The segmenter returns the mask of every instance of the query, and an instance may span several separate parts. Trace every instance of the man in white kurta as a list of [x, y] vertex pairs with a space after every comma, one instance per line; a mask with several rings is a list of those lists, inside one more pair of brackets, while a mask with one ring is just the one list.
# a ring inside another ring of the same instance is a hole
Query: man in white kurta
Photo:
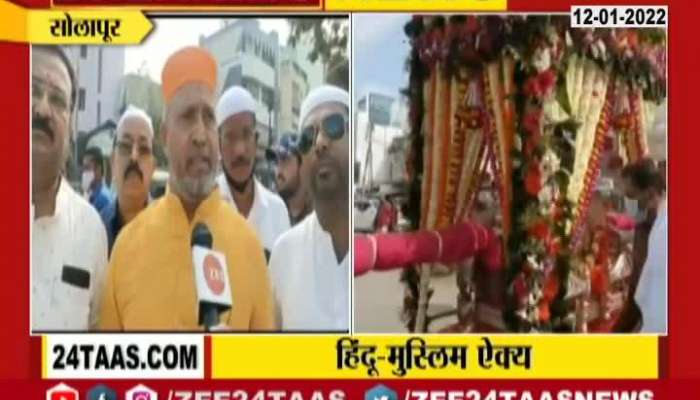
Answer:
[[72, 121], [76, 95], [75, 75], [68, 59], [59, 46], [34, 46], [32, 50], [32, 128], [31, 132], [32, 156], [32, 193], [30, 210], [32, 223], [31, 262], [31, 322], [33, 331], [85, 331], [96, 325], [107, 260], [107, 242], [106, 233], [96, 210], [72, 189], [61, 173], [68, 156]]
[[[267, 254], [272, 250], [275, 242], [281, 234], [290, 229], [290, 225], [289, 218], [286, 207], [282, 199], [277, 195], [265, 188], [254, 176], [251, 181], [253, 188], [253, 203], [247, 216], [246, 219], [256, 233]], [[217, 182], [223, 199], [238, 211], [231, 189], [224, 174], [217, 176]]]
[[100, 299], [107, 262], [107, 241], [106, 232], [97, 212], [87, 201], [73, 190], [65, 179], [61, 179], [56, 197], [56, 207], [53, 215], [34, 218], [34, 209], [32, 205], [32, 327], [34, 331], [53, 331], [57, 330], [84, 331], [96, 326]]
[[223, 199], [233, 206], [239, 213], [243, 215], [254, 229], [268, 257], [277, 238], [291, 227], [286, 206], [281, 198], [264, 187], [254, 176], [254, 170], [257, 147], [256, 116], [257, 102], [247, 90], [238, 86], [232, 86], [220, 97], [216, 109], [216, 118], [220, 139], [223, 173], [216, 179]]
[[349, 262], [347, 254], [339, 263], [336, 258], [330, 234], [322, 228], [315, 213], [311, 213], [302, 221], [280, 239], [274, 249], [270, 260], [271, 276], [282, 329], [301, 331], [315, 330], [328, 331], [347, 331], [349, 327]]
[[344, 90], [330, 86], [322, 86], [311, 91], [302, 104], [300, 118], [301, 134], [299, 151], [310, 161], [309, 178], [314, 207], [314, 211], [289, 231], [282, 235], [275, 245], [270, 261], [270, 272], [278, 315], [278, 323], [281, 329], [287, 331], [349, 331], [350, 273], [348, 254], [350, 232], [349, 219], [349, 179], [348, 94]]
[[642, 314], [642, 332], [666, 334], [667, 310], [667, 269], [668, 241], [667, 218], [667, 203], [665, 197], [660, 203], [657, 209], [657, 215], [650, 233], [647, 257], [635, 295], [635, 300], [639, 306]]

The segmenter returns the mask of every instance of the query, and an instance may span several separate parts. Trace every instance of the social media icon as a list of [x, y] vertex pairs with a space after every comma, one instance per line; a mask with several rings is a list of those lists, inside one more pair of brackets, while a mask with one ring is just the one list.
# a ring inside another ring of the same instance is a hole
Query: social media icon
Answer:
[[364, 400], [398, 400], [397, 393], [385, 385], [380, 384], [370, 389], [365, 392]]
[[100, 384], [92, 388], [88, 391], [87, 398], [89, 400], [117, 400], [117, 396], [115, 391], [108, 387], [104, 385]]
[[63, 383], [61, 383], [47, 390], [46, 396], [46, 400], [79, 400], [79, 395], [77, 390]]
[[126, 392], [126, 400], [157, 400], [158, 396], [156, 392], [144, 385], [140, 384]]

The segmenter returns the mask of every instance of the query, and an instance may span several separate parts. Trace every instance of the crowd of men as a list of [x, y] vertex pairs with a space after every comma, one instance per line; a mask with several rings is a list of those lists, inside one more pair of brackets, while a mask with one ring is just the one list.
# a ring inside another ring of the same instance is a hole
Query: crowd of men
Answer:
[[[32, 327], [35, 331], [136, 330], [199, 330], [197, 298], [190, 241], [193, 228], [201, 222], [207, 225], [213, 239], [212, 249], [224, 254], [231, 290], [231, 309], [221, 315], [219, 329], [241, 331], [298, 330], [347, 331], [349, 327], [349, 212], [348, 207], [349, 95], [342, 89], [327, 84], [311, 90], [301, 106], [298, 134], [284, 136], [266, 155], [277, 163], [277, 194], [267, 189], [254, 176], [257, 145], [256, 100], [245, 88], [234, 86], [217, 95], [217, 65], [211, 54], [199, 47], [180, 48], [167, 59], [161, 75], [165, 111], [159, 133], [154, 131], [150, 116], [136, 107], [128, 107], [117, 124], [110, 164], [113, 178], [111, 192], [104, 183], [105, 161], [98, 149], [88, 149], [83, 156], [81, 184], [85, 197], [73, 190], [64, 176], [77, 91], [73, 69], [61, 47], [33, 46], [32, 59]], [[154, 136], [161, 135], [169, 170], [168, 187], [162, 198], [152, 199], [149, 191], [155, 167]]]

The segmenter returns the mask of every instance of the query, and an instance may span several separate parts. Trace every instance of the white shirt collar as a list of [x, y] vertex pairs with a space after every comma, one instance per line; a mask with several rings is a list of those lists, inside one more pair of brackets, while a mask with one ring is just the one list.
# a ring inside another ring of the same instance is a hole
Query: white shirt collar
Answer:
[[[257, 210], [263, 207], [263, 208], [267, 206], [267, 201], [262, 194], [262, 192], [265, 188], [258, 181], [255, 177], [252, 177], [253, 181], [253, 202], [247, 220], [251, 221], [258, 213]], [[217, 179], [223, 198], [232, 205], [236, 211], [239, 211], [236, 204], [228, 181], [224, 173], [221, 173]]]
[[[332, 240], [332, 236], [329, 232], [324, 230], [318, 219], [318, 215], [314, 212], [309, 215], [310, 221], [310, 225], [313, 237], [313, 243], [317, 243], [321, 244], [317, 246], [316, 245], [312, 246], [315, 250], [315, 251], [320, 253], [319, 256], [332, 259], [335, 266], [341, 266], [347, 261], [349, 252], [344, 256], [342, 260], [338, 263]], [[324, 262], [323, 266], [326, 266]]]
[[[39, 220], [47, 219], [56, 218], [65, 212], [66, 208], [71, 206], [73, 204], [71, 201], [71, 194], [74, 193], [67, 180], [61, 175], [58, 189], [56, 193], [55, 205], [54, 210], [52, 215], [48, 215], [40, 217]], [[34, 220], [35, 210], [35, 206], [32, 200], [31, 209], [31, 215], [32, 221]]]

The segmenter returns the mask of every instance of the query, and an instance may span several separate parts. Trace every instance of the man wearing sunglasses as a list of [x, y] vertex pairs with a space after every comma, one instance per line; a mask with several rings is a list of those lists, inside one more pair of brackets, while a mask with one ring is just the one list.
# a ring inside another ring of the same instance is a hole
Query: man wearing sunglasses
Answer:
[[113, 180], [116, 196], [100, 213], [107, 232], [110, 255], [115, 240], [121, 229], [145, 208], [149, 200], [150, 183], [155, 169], [155, 159], [153, 155], [153, 129], [151, 119], [146, 112], [133, 106], [129, 106], [117, 123], [115, 140], [111, 158]]
[[223, 172], [217, 179], [222, 197], [238, 211], [250, 224], [256, 232], [264, 248], [267, 259], [277, 238], [291, 227], [286, 206], [281, 198], [264, 187], [253, 175], [256, 157], [257, 145], [256, 116], [257, 102], [247, 90], [239, 86], [233, 86], [226, 90], [220, 98], [216, 108], [216, 119], [219, 132], [221, 156]]
[[32, 280], [31, 303], [32, 329], [36, 331], [57, 330], [74, 330], [83, 331], [96, 325], [107, 260], [107, 240], [104, 228], [97, 212], [88, 201], [76, 193], [62, 174], [69, 153], [72, 124], [76, 99], [76, 81], [72, 66], [61, 48], [52, 46], [33, 46], [31, 55], [32, 85], [31, 121], [32, 181], [31, 203], [32, 235], [31, 257]]
[[301, 135], [299, 145], [300, 152], [305, 156], [303, 163], [309, 162], [309, 179], [314, 211], [277, 241], [270, 260], [270, 269], [278, 315], [278, 323], [282, 330], [348, 331], [349, 327], [349, 282], [350, 274], [348, 257], [349, 239], [349, 179], [348, 92], [333, 86], [322, 86], [311, 91], [302, 104], [300, 116]]
[[269, 149], [266, 153], [267, 158], [275, 164], [277, 190], [288, 208], [290, 221], [292, 226], [296, 225], [312, 212], [312, 205], [307, 183], [308, 167], [308, 163], [303, 163], [302, 155], [298, 148], [298, 135], [290, 133], [280, 136], [279, 144], [274, 149]]

